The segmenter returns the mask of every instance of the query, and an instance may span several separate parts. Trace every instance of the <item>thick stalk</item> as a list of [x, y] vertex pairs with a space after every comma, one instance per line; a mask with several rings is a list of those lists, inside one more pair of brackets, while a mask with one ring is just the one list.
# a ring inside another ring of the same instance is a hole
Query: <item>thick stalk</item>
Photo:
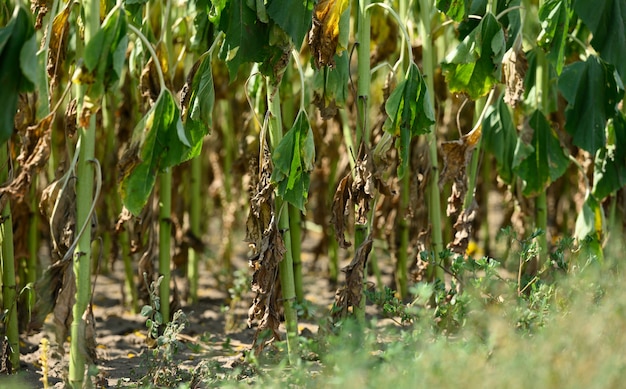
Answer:
[[[91, 296], [91, 212], [91, 208], [94, 192], [94, 176], [91, 164], [95, 157], [96, 117], [97, 108], [94, 107], [87, 127], [79, 126], [78, 132], [80, 145], [76, 184], [76, 225], [84, 229], [78, 238], [78, 242], [73, 255], [73, 269], [76, 279], [76, 299], [73, 309], [73, 320], [71, 326], [69, 377], [70, 386], [76, 389], [84, 387], [85, 371], [85, 358], [82, 351], [85, 344], [85, 323], [84, 318]], [[84, 40], [87, 44], [92, 39], [100, 28], [100, 2], [96, 0], [84, 0], [83, 4]], [[78, 112], [82, 112], [85, 98], [85, 86], [78, 86]], [[79, 52], [82, 56], [82, 49], [79, 45]]]
[[[196, 237], [201, 237], [201, 188], [202, 160], [199, 156], [191, 160], [190, 202], [189, 218], [191, 233]], [[201, 254], [192, 248], [189, 251], [188, 273], [189, 285], [189, 300], [193, 303], [197, 302], [198, 298], [198, 286], [199, 278], [198, 271]]]
[[[441, 217], [441, 207], [439, 187], [439, 174], [437, 150], [436, 127], [432, 125], [427, 137], [431, 167], [431, 171], [428, 192], [428, 202], [430, 223], [431, 231], [432, 249], [434, 256], [433, 260], [438, 261], [439, 253], [443, 252], [442, 230]], [[432, 9], [433, 5], [431, 0], [420, 0], [420, 12], [419, 33], [422, 38], [423, 52], [422, 64], [431, 104], [434, 104], [434, 65], [436, 58], [431, 39], [431, 30], [430, 26]], [[433, 279], [441, 279], [443, 275], [441, 269], [437, 266], [431, 266], [430, 269], [429, 277]], [[432, 108], [434, 113], [434, 105]]]
[[[17, 289], [13, 240], [13, 230], [10, 203], [8, 200], [6, 204], [2, 210], [0, 224], [1, 254], [2, 290], [3, 311], [6, 312], [5, 320], [5, 335], [10, 347], [9, 359], [11, 363], [13, 370], [19, 370], [20, 355], [19, 346], [19, 335], [17, 311]], [[2, 167], [0, 173], [0, 182], [7, 182], [9, 175], [8, 151], [7, 153], [8, 142], [0, 148], [0, 163]]]
[[301, 242], [301, 215], [299, 210], [290, 203], [288, 207], [289, 217], [289, 226], [291, 238], [291, 249], [293, 261], [294, 284], [295, 290], [296, 301], [301, 304], [304, 300], [302, 273]]
[[[362, 142], [365, 144], [369, 143], [370, 133], [368, 121], [369, 114], [370, 72], [370, 43], [371, 39], [370, 32], [370, 16], [366, 9], [370, 4], [371, 0], [359, 0], [357, 10], [357, 40], [358, 44], [357, 51], [358, 68], [357, 101], [357, 117], [356, 152], [358, 156], [360, 146]], [[368, 228], [367, 224], [355, 223], [355, 251], [364, 242], [367, 236]], [[363, 292], [360, 305], [354, 308], [354, 315], [358, 322], [364, 323], [365, 319], [365, 307], [366, 299]], [[366, 278], [368, 273], [366, 263], [364, 271], [364, 277]]]
[[[548, 256], [547, 223], [548, 216], [547, 205], [547, 191], [542, 191], [537, 197], [535, 201], [535, 209], [536, 227], [545, 232], [537, 237], [539, 248], [539, 256], [537, 266], [537, 270], [541, 269], [546, 261]], [[546, 117], [549, 112], [549, 65], [546, 56], [542, 50], [537, 50], [536, 86], [537, 100], [538, 108]], [[544, 2], [540, 0], [539, 7]]]
[[171, 273], [170, 268], [171, 256], [170, 252], [171, 242], [171, 204], [172, 182], [172, 173], [171, 168], [168, 168], [159, 174], [159, 275], [163, 277], [162, 281], [159, 287], [160, 309], [164, 323], [169, 322], [170, 318], [170, 294], [169, 296]]
[[[410, 238], [409, 233], [410, 222], [408, 219], [410, 203], [410, 192], [411, 162], [411, 148], [409, 143], [408, 148], [409, 152], [408, 157], [409, 162], [407, 171], [400, 181], [401, 189], [399, 220], [400, 234], [400, 246], [397, 252], [398, 264], [397, 262], [396, 277], [397, 287], [400, 298], [404, 298], [408, 296], [408, 267], [409, 245]], [[402, 22], [407, 21], [408, 4], [408, 0], [399, 0], [399, 15]], [[403, 61], [403, 69], [407, 70], [410, 58], [405, 57]], [[411, 44], [402, 39], [401, 50], [404, 54], [405, 46]]]
[[[283, 302], [288, 350], [288, 356], [290, 364], [295, 364], [298, 357], [298, 338], [297, 315], [293, 305], [296, 299], [295, 292], [294, 276], [291, 235], [290, 230], [289, 213], [286, 206], [284, 208], [282, 199], [277, 198], [275, 208], [278, 213], [278, 228], [282, 233], [286, 251], [283, 259], [279, 264], [279, 272]], [[280, 96], [277, 89], [272, 97], [272, 88], [268, 80], [267, 87], [267, 93], [268, 107], [270, 112], [269, 129], [272, 148], [276, 148], [283, 136]]]

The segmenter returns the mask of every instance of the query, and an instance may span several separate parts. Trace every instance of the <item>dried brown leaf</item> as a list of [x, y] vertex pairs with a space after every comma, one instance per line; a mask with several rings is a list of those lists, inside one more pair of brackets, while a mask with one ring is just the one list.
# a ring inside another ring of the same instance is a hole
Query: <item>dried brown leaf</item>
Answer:
[[152, 106], [158, 98], [160, 91], [160, 84], [158, 75], [154, 61], [151, 57], [142, 70], [140, 77], [140, 87], [141, 95], [145, 98], [149, 100], [149, 106]]
[[339, 22], [342, 15], [348, 4], [348, 0], [320, 0], [316, 5], [313, 14], [313, 19], [312, 28], [309, 35], [309, 44], [312, 50], [316, 67], [319, 68], [323, 66], [334, 66], [334, 61], [333, 57], [337, 51], [339, 32]]
[[353, 181], [351, 173], [348, 173], [340, 182], [333, 198], [331, 220], [331, 224], [334, 228], [336, 238], [341, 248], [347, 248], [351, 246], [350, 242], [345, 239], [345, 232], [347, 228], [347, 219], [350, 215], [351, 199], [351, 193], [350, 193]]
[[[256, 294], [248, 313], [248, 327], [257, 320], [257, 327], [254, 339], [255, 351], [260, 353], [266, 344], [276, 339], [280, 339], [278, 328], [280, 324], [280, 283], [278, 275], [278, 265], [283, 258], [286, 251], [282, 237], [277, 227], [274, 206], [274, 190], [271, 180], [272, 167], [269, 150], [264, 147], [260, 170], [255, 190], [251, 195], [250, 210], [247, 222], [246, 240], [250, 245], [253, 252], [248, 264], [253, 271], [251, 290]], [[271, 339], [262, 339], [260, 343], [259, 335], [267, 330], [272, 333]]]
[[65, 59], [67, 42], [69, 33], [69, 17], [71, 13], [73, 2], [68, 2], [64, 9], [54, 18], [51, 31], [46, 71], [50, 80], [50, 91], [49, 95], [53, 97], [53, 91], [58, 82], [59, 78], [63, 75], [63, 63]]
[[54, 2], [51, 0], [36, 0], [31, 2], [31, 10], [34, 15], [36, 15], [35, 29], [40, 29], [42, 26], [43, 19], [48, 12]]
[[38, 123], [27, 128], [25, 134], [20, 134], [21, 143], [21, 148], [20, 153], [16, 160], [19, 164], [19, 169], [15, 178], [2, 186], [0, 189], [0, 206], [4, 206], [5, 201], [9, 198], [14, 201], [21, 202], [29, 191], [33, 177], [46, 165], [50, 155], [51, 129], [55, 114], [53, 112], [45, 117]]
[[527, 60], [521, 44], [521, 34], [520, 34], [513, 45], [504, 55], [502, 65], [502, 71], [506, 87], [504, 98], [504, 102], [514, 108], [521, 102], [523, 101], [524, 89], [524, 80], [528, 66], [528, 62]]
[[350, 264], [341, 270], [346, 274], [346, 284], [336, 292], [335, 300], [332, 315], [334, 320], [345, 318], [348, 314], [350, 309], [360, 305], [363, 287], [365, 265], [373, 246], [373, 241], [371, 233], [357, 249], [354, 257]]

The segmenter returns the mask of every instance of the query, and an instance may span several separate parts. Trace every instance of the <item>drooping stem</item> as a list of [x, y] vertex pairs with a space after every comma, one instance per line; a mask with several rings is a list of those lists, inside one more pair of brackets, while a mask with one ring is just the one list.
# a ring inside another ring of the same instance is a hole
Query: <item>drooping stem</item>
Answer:
[[[427, 139], [431, 168], [429, 185], [428, 190], [428, 203], [432, 245], [432, 250], [435, 262], [439, 260], [438, 256], [443, 250], [441, 215], [441, 207], [439, 187], [439, 175], [436, 130], [436, 126], [431, 126]], [[422, 64], [431, 104], [434, 104], [434, 65], [436, 58], [431, 38], [431, 27], [432, 0], [420, 0], [420, 12], [419, 33], [422, 38], [423, 52]], [[442, 275], [442, 269], [438, 266], [430, 266], [429, 277], [435, 279], [441, 279]], [[434, 113], [434, 105], [432, 108]]]
[[159, 286], [160, 310], [164, 323], [169, 321], [170, 315], [170, 287], [171, 273], [170, 268], [171, 256], [170, 252], [171, 242], [171, 205], [172, 183], [172, 173], [171, 168], [168, 168], [159, 174], [159, 270], [159, 276], [163, 277]]
[[[277, 197], [275, 207], [278, 216], [278, 228], [282, 233], [283, 239], [285, 246], [285, 252], [283, 260], [279, 264], [279, 275], [280, 279], [287, 336], [288, 356], [290, 364], [295, 364], [298, 357], [298, 327], [297, 315], [293, 305], [296, 299], [295, 290], [291, 235], [290, 228], [289, 213], [287, 209], [287, 205], [281, 198]], [[269, 122], [269, 131], [272, 148], [276, 148], [283, 136], [282, 119], [279, 89], [275, 90], [273, 96], [271, 83], [268, 78], [267, 87], [267, 96], [268, 108], [270, 113]]]
[[[78, 130], [80, 146], [77, 167], [76, 192], [76, 226], [82, 226], [76, 247], [73, 253], [73, 269], [76, 279], [76, 299], [73, 309], [73, 320], [71, 326], [69, 377], [70, 386], [75, 389], [84, 387], [85, 376], [85, 358], [83, 350], [85, 343], [85, 330], [86, 326], [84, 318], [91, 296], [91, 240], [92, 236], [91, 229], [92, 206], [94, 193], [94, 173], [91, 164], [95, 159], [96, 119], [96, 113], [99, 107], [92, 107], [89, 121], [86, 127], [80, 125]], [[100, 2], [96, 0], [84, 0], [83, 4], [84, 20], [84, 41], [88, 44], [100, 28]], [[85, 104], [86, 86], [78, 86], [78, 112], [82, 112]], [[82, 56], [82, 48], [79, 44], [78, 51]]]
[[[14, 370], [19, 370], [20, 351], [19, 350], [19, 336], [17, 310], [17, 286], [15, 270], [15, 264], [13, 240], [13, 223], [11, 215], [10, 203], [8, 200], [1, 212], [0, 228], [1, 254], [2, 288], [2, 293], [3, 311], [7, 313], [4, 319], [5, 323], [5, 335], [10, 347], [9, 359]], [[8, 143], [5, 143], [0, 149], [0, 182], [3, 183], [7, 181], [9, 176], [8, 148]]]

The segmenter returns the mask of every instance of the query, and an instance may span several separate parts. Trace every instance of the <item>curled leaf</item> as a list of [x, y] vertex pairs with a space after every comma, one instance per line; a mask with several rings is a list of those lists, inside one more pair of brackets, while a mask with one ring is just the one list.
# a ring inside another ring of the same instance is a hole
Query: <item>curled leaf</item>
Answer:
[[71, 13], [72, 2], [68, 2], [64, 9], [55, 17], [52, 24], [46, 69], [48, 76], [50, 79], [50, 91], [52, 92], [57, 83], [59, 78], [63, 75], [63, 64], [66, 53], [66, 49], [69, 32], [69, 17]]

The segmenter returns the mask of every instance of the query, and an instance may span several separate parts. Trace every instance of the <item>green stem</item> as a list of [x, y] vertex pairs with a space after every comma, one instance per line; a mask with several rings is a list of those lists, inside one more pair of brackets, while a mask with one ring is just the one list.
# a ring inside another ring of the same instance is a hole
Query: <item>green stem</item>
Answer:
[[[9, 355], [9, 359], [14, 370], [19, 370], [20, 363], [19, 336], [16, 297], [17, 299], [17, 289], [13, 240], [13, 230], [10, 203], [8, 200], [1, 213], [2, 217], [0, 224], [1, 255], [2, 287], [2, 291], [3, 311], [6, 312], [5, 321], [5, 335], [10, 347]], [[2, 169], [0, 172], [0, 182], [7, 182], [9, 175], [8, 150], [7, 152], [8, 143], [5, 143], [0, 149], [0, 162]]]
[[[434, 256], [433, 261], [439, 261], [439, 255], [443, 250], [441, 214], [441, 204], [439, 188], [439, 174], [437, 150], [436, 127], [432, 125], [427, 137], [431, 167], [431, 171], [428, 192], [428, 202], [432, 244], [432, 249]], [[419, 30], [423, 45], [423, 53], [422, 64], [431, 104], [434, 104], [434, 65], [436, 57], [432, 43], [430, 21], [431, 23], [432, 4], [431, 0], [420, 0], [420, 15]], [[440, 266], [430, 266], [430, 272], [429, 277], [435, 279], [441, 279], [443, 275]]]
[[304, 302], [304, 298], [302, 274], [301, 242], [301, 215], [299, 209], [289, 203], [288, 209], [289, 215], [289, 226], [291, 237], [291, 249], [293, 261], [294, 285], [295, 289], [296, 301], [300, 304]]
[[170, 283], [171, 275], [170, 266], [171, 256], [170, 252], [171, 242], [171, 215], [172, 173], [171, 168], [168, 168], [159, 174], [159, 270], [159, 274], [163, 279], [159, 286], [160, 310], [164, 323], [169, 322], [170, 318]]
[[[191, 233], [196, 237], [201, 237], [201, 201], [202, 161], [199, 155], [191, 160], [190, 199], [190, 204], [189, 217]], [[201, 254], [192, 248], [189, 251], [188, 275], [189, 283], [189, 298], [190, 302], [194, 303], [198, 301], [199, 265]]]
[[[482, 143], [482, 136], [481, 136], [473, 152], [470, 166], [468, 188], [464, 201], [464, 210], [468, 209], [471, 205], [474, 198], [477, 179], [478, 171], [478, 166], [480, 158], [480, 151]], [[475, 120], [474, 125], [479, 126], [483, 116], [481, 113], [483, 112], [487, 102], [485, 98], [480, 98], [475, 103], [475, 112], [474, 116]]]
[[[84, 318], [91, 296], [91, 227], [92, 205], [94, 193], [94, 174], [90, 164], [95, 160], [96, 118], [97, 107], [93, 107], [91, 116], [87, 127], [79, 127], [79, 159], [77, 165], [76, 196], [76, 226], [82, 226], [79, 234], [76, 248], [73, 253], [73, 269], [76, 279], [76, 299], [73, 309], [73, 320], [71, 326], [69, 377], [70, 386], [75, 389], [83, 387], [85, 378], [85, 358], [83, 350], [86, 343], [85, 334], [86, 325]], [[88, 43], [96, 34], [100, 28], [100, 2], [96, 0], [84, 0], [83, 6], [84, 18], [84, 42]], [[78, 112], [82, 112], [84, 105], [86, 86], [78, 86]], [[79, 44], [78, 53], [82, 55], [82, 48]]]
[[[276, 200], [276, 210], [278, 213], [278, 228], [282, 233], [286, 251], [283, 259], [279, 264], [279, 271], [285, 319], [285, 324], [287, 336], [288, 356], [290, 364], [295, 364], [297, 360], [299, 347], [298, 340], [297, 315], [293, 305], [296, 298], [295, 292], [294, 273], [292, 251], [292, 244], [290, 228], [289, 213], [285, 207], [283, 210], [283, 200], [277, 197]], [[280, 143], [283, 135], [282, 120], [279, 90], [276, 90], [274, 96], [271, 96], [272, 87], [268, 78], [267, 87], [267, 92], [268, 108], [270, 112], [269, 124], [270, 137], [273, 149]]]

